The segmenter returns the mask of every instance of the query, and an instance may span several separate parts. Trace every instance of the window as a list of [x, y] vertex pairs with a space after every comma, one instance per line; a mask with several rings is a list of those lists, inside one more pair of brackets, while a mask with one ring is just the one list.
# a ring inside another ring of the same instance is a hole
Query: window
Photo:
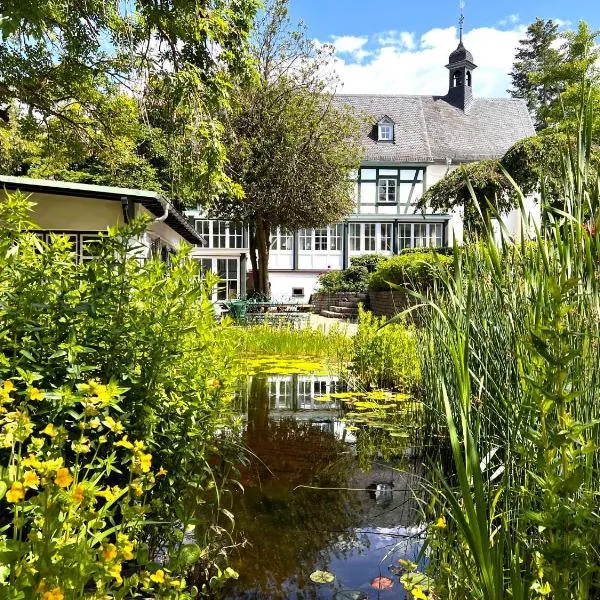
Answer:
[[380, 252], [393, 252], [393, 244], [392, 239], [393, 233], [393, 227], [392, 223], [384, 223], [379, 227], [381, 227], [380, 234]]
[[245, 236], [245, 228], [243, 222], [227, 221], [219, 221], [213, 220], [199, 219], [195, 221], [195, 229], [200, 235], [202, 239], [198, 246], [205, 248], [218, 248], [222, 249], [231, 248], [244, 248], [246, 243]]
[[228, 227], [229, 231], [229, 248], [243, 248], [243, 232], [244, 234], [243, 225], [241, 222], [230, 222]]
[[364, 251], [375, 251], [376, 247], [376, 224], [364, 224]]
[[213, 221], [213, 246], [216, 248], [226, 248], [227, 235], [226, 234], [227, 225], [225, 221]]
[[97, 253], [98, 249], [98, 242], [101, 238], [97, 235], [93, 235], [83, 234], [80, 237], [80, 260], [83, 262], [89, 261], [94, 259]]
[[339, 224], [329, 228], [330, 234], [330, 251], [342, 251], [342, 230], [343, 228], [341, 224]]
[[437, 223], [435, 224], [429, 224], [429, 245], [433, 247], [443, 247], [443, 223]]
[[384, 122], [386, 123], [378, 123], [378, 141], [393, 141], [394, 135], [394, 127], [392, 123]]
[[356, 223], [351, 223], [349, 226], [349, 251], [361, 251], [361, 225]]
[[414, 224], [414, 247], [424, 247], [428, 246], [427, 225], [423, 223]]
[[314, 247], [316, 251], [326, 251], [328, 248], [328, 228], [319, 228], [314, 230], [315, 236], [315, 242]]
[[301, 229], [299, 232], [299, 250], [312, 250], [312, 230], [308, 229]]
[[403, 223], [398, 225], [398, 249], [400, 251], [406, 248], [436, 247], [440, 247], [444, 246], [444, 223], [424, 223]]
[[304, 295], [304, 288], [294, 287], [296, 288], [292, 288], [292, 297], [303, 297]]
[[217, 288], [217, 300], [224, 300], [237, 297], [238, 289], [238, 261], [235, 259], [217, 259], [217, 273], [221, 279]]
[[412, 224], [399, 224], [399, 237], [398, 241], [399, 243], [398, 247], [399, 251], [403, 250], [403, 249], [412, 247]]
[[276, 229], [271, 232], [270, 241], [270, 246], [271, 250], [280, 251], [291, 251], [293, 248], [293, 236], [291, 233], [278, 229]]
[[396, 203], [396, 187], [397, 183], [396, 179], [384, 178], [378, 180], [378, 203]]
[[202, 240], [199, 244], [200, 247], [210, 247], [210, 220], [195, 220], [195, 226], [196, 230], [202, 238]]

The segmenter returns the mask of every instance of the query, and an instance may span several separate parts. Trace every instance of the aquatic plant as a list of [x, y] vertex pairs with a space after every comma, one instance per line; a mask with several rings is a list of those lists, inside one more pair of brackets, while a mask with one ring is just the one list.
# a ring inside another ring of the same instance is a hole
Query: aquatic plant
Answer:
[[[428, 541], [436, 595], [441, 598], [522, 599], [551, 598], [569, 600], [598, 597], [600, 593], [598, 490], [600, 486], [600, 349], [600, 270], [600, 201], [598, 172], [590, 167], [592, 113], [583, 111], [577, 143], [564, 146], [562, 172], [562, 208], [547, 207], [542, 194], [543, 229], [536, 231], [536, 242], [513, 244], [503, 230], [500, 246], [495, 243], [490, 222], [480, 242], [454, 255], [454, 277], [445, 279], [442, 299], [420, 298], [433, 308], [420, 337], [424, 394], [433, 419], [447, 430], [457, 479], [449, 480], [438, 468], [432, 499]], [[522, 231], [536, 230], [536, 225], [523, 218]]]
[[357, 333], [352, 337], [352, 347], [347, 370], [350, 378], [366, 389], [377, 389], [386, 388], [409, 393], [417, 393], [420, 385], [420, 368], [415, 326], [399, 321], [384, 327], [387, 321], [385, 317], [378, 317], [359, 306]]

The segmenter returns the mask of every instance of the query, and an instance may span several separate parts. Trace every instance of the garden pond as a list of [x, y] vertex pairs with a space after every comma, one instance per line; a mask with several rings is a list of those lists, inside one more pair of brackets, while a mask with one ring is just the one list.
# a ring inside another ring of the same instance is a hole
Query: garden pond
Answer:
[[232, 511], [235, 516], [237, 538], [247, 542], [233, 554], [231, 565], [240, 575], [224, 592], [224, 598], [309, 598], [328, 599], [405, 598], [399, 576], [403, 573], [399, 559], [415, 561], [421, 547], [423, 526], [419, 501], [422, 480], [425, 475], [422, 458], [413, 445], [419, 437], [421, 406], [405, 396], [384, 391], [364, 393], [350, 391], [340, 377], [326, 373], [319, 364], [308, 361], [272, 359], [251, 361], [252, 374], [238, 391], [236, 407], [245, 419], [244, 442], [250, 453], [250, 458], [240, 477], [245, 491], [235, 496]]

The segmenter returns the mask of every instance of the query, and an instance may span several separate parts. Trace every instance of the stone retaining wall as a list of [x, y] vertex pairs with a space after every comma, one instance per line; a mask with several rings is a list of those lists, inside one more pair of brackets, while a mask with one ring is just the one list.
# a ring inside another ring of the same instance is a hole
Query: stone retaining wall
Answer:
[[391, 291], [369, 292], [369, 298], [370, 308], [373, 313], [378, 316], [383, 316], [390, 317], [400, 312], [410, 306], [411, 302], [404, 292], [396, 290]]
[[366, 293], [348, 292], [341, 292], [332, 294], [316, 293], [312, 295], [311, 303], [313, 307], [313, 312], [320, 313], [324, 310], [330, 311], [331, 307], [339, 305], [339, 301], [352, 301], [356, 300], [360, 302], [368, 309], [369, 298]]

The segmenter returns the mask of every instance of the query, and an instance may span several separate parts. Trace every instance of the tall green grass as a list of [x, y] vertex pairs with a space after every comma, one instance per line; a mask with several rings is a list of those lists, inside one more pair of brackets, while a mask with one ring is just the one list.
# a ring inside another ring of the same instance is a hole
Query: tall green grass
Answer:
[[[598, 174], [590, 168], [592, 114], [583, 110], [578, 138], [564, 148], [563, 174], [563, 202], [559, 208], [542, 203], [544, 229], [538, 230], [535, 241], [513, 244], [505, 230], [497, 246], [490, 223], [482, 240], [454, 253], [454, 274], [443, 281], [439, 296], [421, 299], [429, 306], [420, 342], [424, 394], [433, 420], [447, 431], [455, 469], [455, 479], [436, 471], [432, 505], [437, 514], [445, 514], [447, 526], [432, 526], [428, 537], [430, 568], [436, 580], [435, 595], [440, 598], [528, 598], [582, 599], [600, 597], [600, 460], [600, 296], [599, 283], [600, 239]], [[523, 221], [524, 230], [533, 224]]]
[[227, 334], [232, 345], [237, 348], [238, 353], [245, 356], [255, 356], [270, 355], [302, 357], [306, 356], [315, 357], [337, 361], [343, 361], [347, 358], [351, 342], [343, 327], [333, 327], [326, 331], [322, 328], [295, 328], [291, 325], [275, 327], [268, 324], [261, 324], [244, 327], [230, 327], [226, 329]]

